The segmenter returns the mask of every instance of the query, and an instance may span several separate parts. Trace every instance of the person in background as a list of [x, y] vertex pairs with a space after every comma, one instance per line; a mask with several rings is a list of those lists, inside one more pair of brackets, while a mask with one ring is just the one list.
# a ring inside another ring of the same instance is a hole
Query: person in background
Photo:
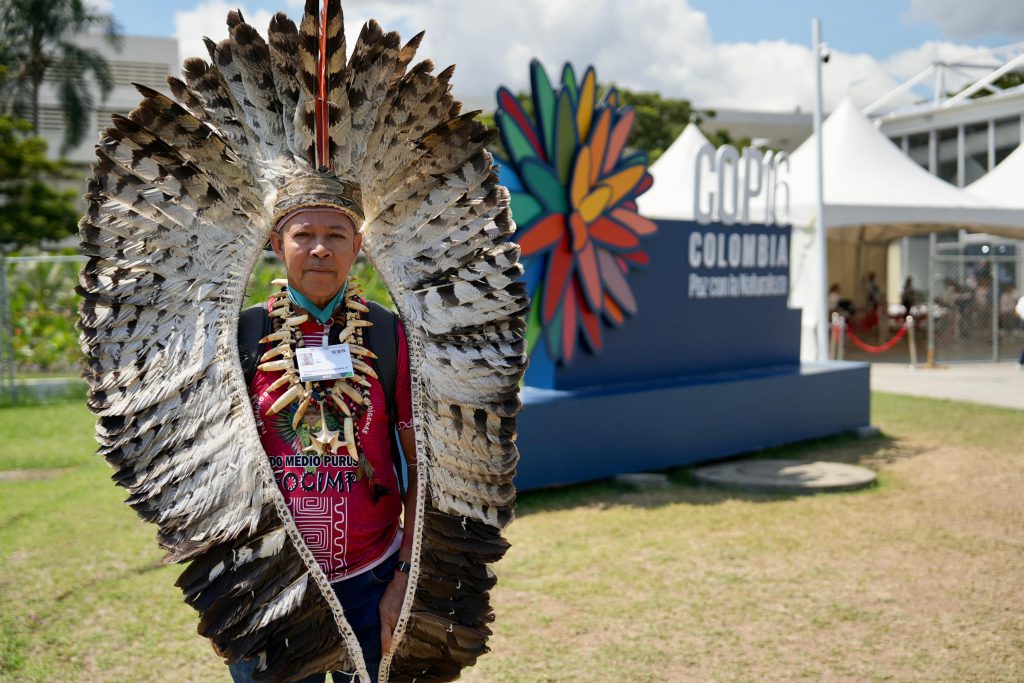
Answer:
[[875, 310], [881, 303], [881, 292], [876, 282], [876, 277], [873, 271], [867, 275], [866, 290], [866, 296], [867, 308], [870, 310]]
[[833, 283], [830, 288], [828, 294], [828, 304], [830, 313], [834, 313], [838, 311], [841, 298], [840, 287], [839, 283]]
[[905, 281], [901, 294], [901, 304], [905, 309], [908, 315], [915, 302], [915, 294], [912, 279], [913, 278], [908, 276]]

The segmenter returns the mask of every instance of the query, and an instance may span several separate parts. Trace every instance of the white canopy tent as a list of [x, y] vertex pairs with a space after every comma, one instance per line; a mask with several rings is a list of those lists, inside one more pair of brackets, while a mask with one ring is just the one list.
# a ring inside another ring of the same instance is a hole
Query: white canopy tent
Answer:
[[[901, 236], [956, 229], [1024, 237], [1024, 209], [1001, 207], [971, 195], [928, 173], [893, 145], [847, 98], [836, 108], [823, 125], [825, 225], [829, 238], [829, 282], [856, 284], [870, 271], [877, 271], [879, 282], [884, 282], [886, 243]], [[813, 359], [816, 355], [815, 326], [826, 317], [820, 307], [818, 265], [813, 246], [816, 213], [814, 135], [791, 155], [788, 180], [792, 223], [790, 304], [803, 310], [802, 358]]]
[[1024, 160], [1024, 144], [1010, 154], [1006, 158], [987, 174], [964, 188], [967, 193], [981, 200], [997, 206], [1016, 208], [1024, 208]]
[[638, 198], [637, 202], [640, 214], [653, 218], [685, 220], [694, 220], [695, 216], [693, 204], [697, 153], [704, 146], [710, 144], [696, 124], [690, 123], [673, 143], [651, 167], [649, 171], [654, 180], [653, 187]]
[[[848, 98], [835, 109], [823, 125], [825, 222], [829, 242], [828, 257], [829, 282], [839, 282], [846, 296], [857, 295], [867, 273], [875, 270], [878, 283], [885, 283], [888, 242], [903, 236], [959, 229], [1024, 238], [1024, 193], [1007, 193], [1020, 198], [1020, 207], [1007, 206], [969, 194], [928, 173], [902, 152], [864, 116]], [[780, 168], [777, 181], [787, 186], [777, 197], [789, 196], [789, 220], [792, 224], [790, 271], [790, 305], [803, 310], [801, 355], [806, 361], [816, 358], [816, 324], [826, 316], [820, 310], [822, 300], [814, 240], [814, 225], [816, 216], [814, 135], [791, 155], [787, 168]], [[655, 185], [637, 200], [641, 213], [652, 218], [694, 220], [694, 189], [698, 151], [709, 142], [692, 123], [650, 169]]]
[[[969, 194], [930, 174], [903, 153], [858, 110], [848, 97], [830, 115], [823, 126], [826, 227], [830, 229], [854, 226], [871, 226], [873, 235], [898, 236], [914, 226], [973, 224], [1021, 229], [1020, 215]], [[790, 164], [791, 215], [793, 222], [802, 224], [813, 221], [815, 212], [814, 189], [814, 139], [813, 135], [792, 154]]]

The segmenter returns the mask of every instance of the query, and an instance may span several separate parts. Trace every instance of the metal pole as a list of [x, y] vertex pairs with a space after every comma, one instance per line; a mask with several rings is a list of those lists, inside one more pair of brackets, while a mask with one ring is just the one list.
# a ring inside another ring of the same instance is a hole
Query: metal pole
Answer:
[[887, 335], [889, 322], [888, 312], [886, 308], [876, 304], [877, 332], [877, 337], [878, 345], [881, 345], [885, 343]]
[[839, 316], [838, 313], [832, 313], [831, 316], [830, 335], [829, 340], [829, 358], [834, 360], [839, 358], [837, 355], [838, 351], [838, 320]]
[[815, 17], [812, 21], [812, 48], [815, 59], [815, 86], [816, 90], [814, 116], [814, 126], [816, 162], [816, 189], [817, 211], [815, 231], [819, 269], [819, 276], [817, 297], [819, 309], [817, 313], [817, 357], [819, 361], [827, 360], [828, 339], [828, 318], [829, 312], [828, 299], [827, 246], [825, 231], [822, 122], [823, 114], [822, 63], [826, 48], [821, 41], [821, 20]]
[[917, 367], [917, 355], [915, 335], [914, 324], [914, 317], [907, 315], [905, 324], [908, 326], [907, 332], [909, 347], [909, 353], [910, 363], [912, 367]]
[[992, 358], [993, 362], [998, 362], [999, 358], [999, 281], [998, 273], [999, 263], [994, 257], [991, 261], [991, 283], [990, 288], [992, 292], [992, 333], [993, 337]]
[[838, 360], [844, 360], [845, 350], [846, 322], [845, 317], [840, 316], [839, 323], [838, 354]]
[[[934, 309], [936, 305], [935, 280], [937, 275], [936, 262], [937, 238], [933, 231], [929, 236], [929, 264], [928, 271], [929, 277], [927, 315], [927, 366], [931, 368], [935, 367], [935, 326]], [[946, 302], [948, 307], [951, 302]]]

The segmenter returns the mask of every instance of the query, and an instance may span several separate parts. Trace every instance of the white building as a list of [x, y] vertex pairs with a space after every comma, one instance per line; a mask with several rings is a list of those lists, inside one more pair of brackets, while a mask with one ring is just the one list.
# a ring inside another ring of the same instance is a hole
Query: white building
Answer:
[[[865, 113], [872, 115], [878, 128], [920, 166], [952, 185], [965, 188], [990, 172], [1016, 149], [1024, 138], [1024, 86], [1001, 89], [994, 83], [1005, 74], [1024, 69], [1024, 51], [1018, 45], [980, 53], [957, 63], [935, 63], [866, 108]], [[929, 238], [922, 237], [905, 237], [890, 245], [887, 287], [890, 300], [896, 297], [905, 277], [911, 277], [917, 288], [924, 289], [929, 278]], [[1015, 256], [1021, 253], [1021, 242], [997, 237], [968, 233], [963, 230], [937, 235], [936, 252], [948, 254]], [[890, 102], [909, 93], [924, 98], [919, 103], [885, 110]]]
[[[141, 96], [131, 83], [135, 82], [167, 92], [166, 75], [180, 73], [177, 39], [143, 36], [124, 36], [122, 50], [116, 51], [99, 36], [83, 35], [77, 41], [84, 46], [95, 49], [107, 58], [114, 84], [114, 88], [105, 100], [96, 94], [97, 111], [93, 114], [95, 134], [87, 134], [80, 145], [67, 151], [64, 158], [74, 164], [90, 164], [95, 157], [93, 151], [100, 131], [110, 126], [111, 114], [127, 114], [139, 103]], [[49, 156], [58, 157], [64, 140], [64, 121], [54, 82], [45, 79], [40, 91], [39, 134], [47, 140]]]
[[734, 140], [749, 138], [755, 146], [762, 146], [781, 151], [792, 152], [812, 134], [813, 127], [812, 114], [798, 109], [792, 112], [766, 112], [715, 108], [712, 116], [705, 117], [700, 125], [705, 133], [711, 134], [719, 130], [726, 130]]

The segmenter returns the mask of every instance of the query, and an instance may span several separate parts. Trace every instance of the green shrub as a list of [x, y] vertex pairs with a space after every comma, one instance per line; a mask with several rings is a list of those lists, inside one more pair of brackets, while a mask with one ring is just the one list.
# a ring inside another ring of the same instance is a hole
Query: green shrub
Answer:
[[[78, 376], [81, 365], [82, 356], [76, 324], [80, 298], [75, 291], [82, 263], [35, 262], [7, 264], [7, 281], [11, 297], [12, 341], [16, 372], [18, 376]], [[277, 288], [271, 284], [272, 279], [284, 277], [284, 268], [275, 258], [269, 257], [258, 262], [251, 276], [247, 291], [247, 306], [263, 301]], [[379, 277], [367, 260], [360, 258], [353, 267], [352, 273], [363, 285], [367, 298], [393, 308], [392, 301]]]

